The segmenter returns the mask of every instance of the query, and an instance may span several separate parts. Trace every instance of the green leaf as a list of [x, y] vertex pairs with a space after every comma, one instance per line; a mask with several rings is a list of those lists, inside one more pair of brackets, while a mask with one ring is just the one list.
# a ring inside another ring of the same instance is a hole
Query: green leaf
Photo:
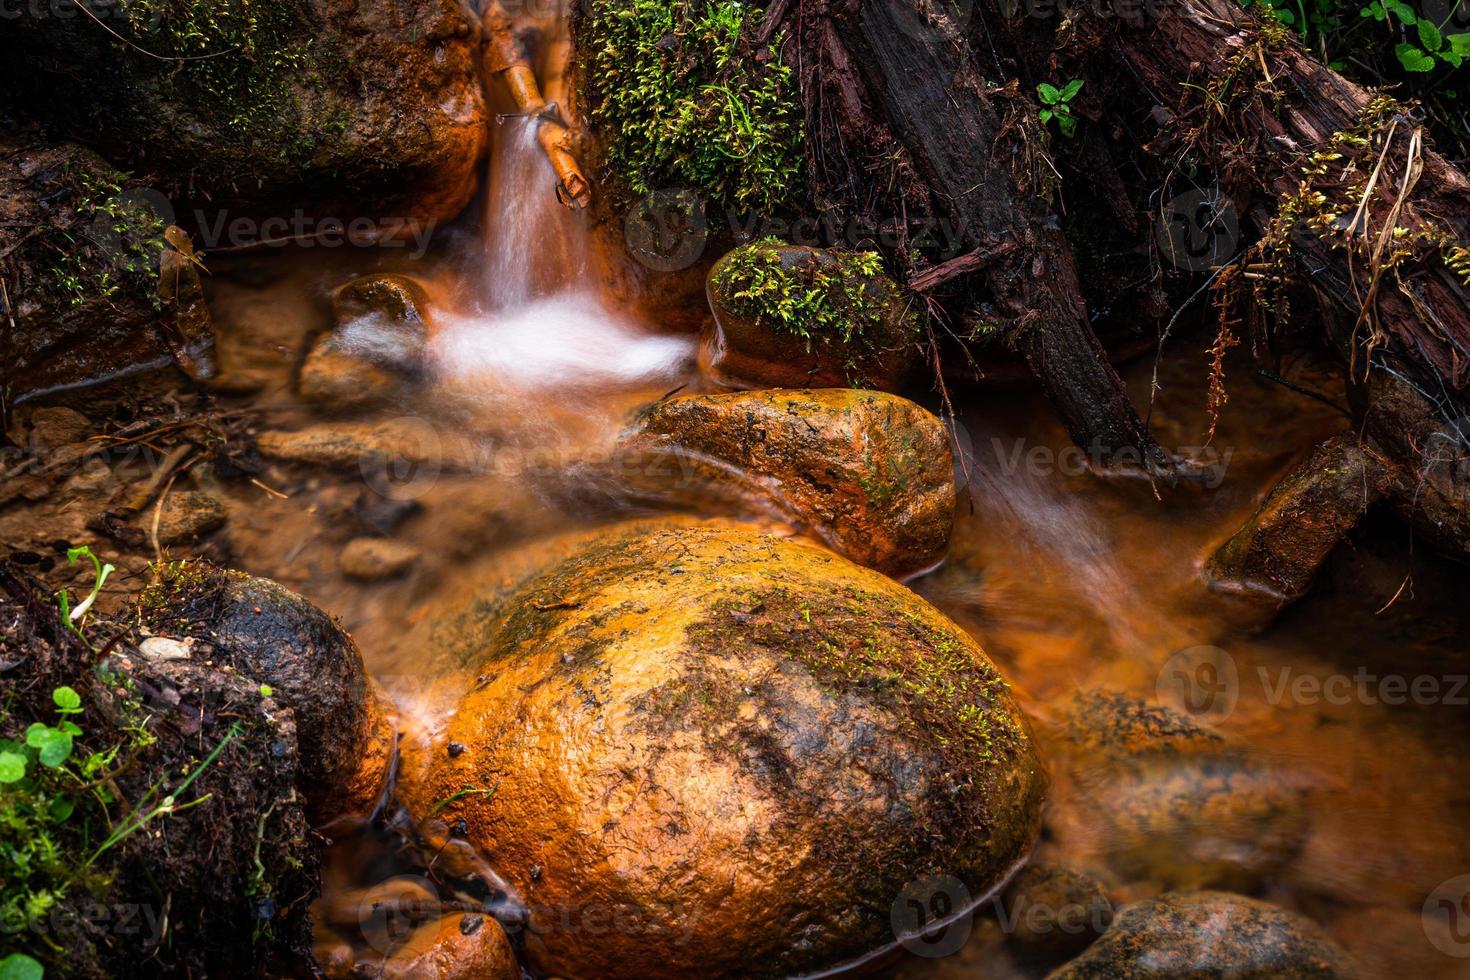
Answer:
[[1044, 125], [1054, 117], [1055, 113], [1049, 109], [1043, 109], [1038, 112], [1038, 117], [1041, 123]]
[[268, 698], [273, 696], [273, 689], [270, 685], [264, 684], [259, 685], [259, 692], [262, 697]]
[[58, 768], [72, 753], [72, 736], [65, 732], [37, 723], [27, 728], [26, 739], [28, 745], [38, 750], [39, 758], [42, 764], [50, 768]]
[[80, 711], [81, 699], [78, 693], [72, 688], [68, 686], [60, 686], [53, 691], [53, 700], [59, 709], [66, 712]]
[[1434, 59], [1414, 45], [1406, 43], [1400, 43], [1395, 48], [1395, 52], [1401, 64], [1407, 71], [1420, 73], [1432, 71], [1435, 64]]
[[20, 953], [12, 953], [0, 960], [0, 980], [42, 980], [44, 970], [41, 964], [31, 957]]
[[1438, 52], [1443, 45], [1443, 39], [1437, 27], [1428, 20], [1418, 20], [1416, 27], [1419, 39], [1425, 51], [1431, 53]]
[[57, 797], [52, 800], [48, 808], [49, 816], [53, 822], [60, 823], [68, 819], [75, 810], [75, 806], [72, 801], [63, 797]]
[[1037, 88], [1038, 93], [1044, 104], [1051, 105], [1055, 105], [1061, 98], [1061, 92], [1054, 86], [1048, 83], [1041, 83]]
[[1067, 84], [1061, 91], [1061, 99], [1065, 102], [1070, 101], [1078, 92], [1083, 87], [1084, 79], [1074, 79]]
[[1404, 24], [1413, 26], [1418, 18], [1413, 9], [1401, 0], [1384, 0], [1383, 6]]
[[0, 784], [7, 784], [17, 782], [25, 777], [27, 760], [24, 755], [11, 751], [0, 752]]
[[1076, 119], [1070, 116], [1058, 116], [1057, 119], [1060, 131], [1066, 137], [1072, 137], [1075, 131], [1076, 125]]
[[1470, 33], [1458, 33], [1449, 35], [1445, 38], [1449, 44], [1449, 50], [1453, 53], [1462, 57], [1470, 57]]
[[1286, 8], [1275, 8], [1273, 11], [1276, 19], [1281, 23], [1287, 26], [1294, 26], [1296, 21], [1296, 16], [1292, 11]]

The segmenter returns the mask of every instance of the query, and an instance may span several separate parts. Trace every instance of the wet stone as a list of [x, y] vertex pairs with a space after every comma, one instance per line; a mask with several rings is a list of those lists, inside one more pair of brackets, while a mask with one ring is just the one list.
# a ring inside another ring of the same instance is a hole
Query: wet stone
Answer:
[[1292, 980], [1358, 977], [1359, 973], [1348, 955], [1329, 941], [1312, 922], [1279, 907], [1239, 895], [1216, 891], [1175, 892], [1123, 908], [1105, 934], [1074, 961], [1049, 975], [1048, 980]]

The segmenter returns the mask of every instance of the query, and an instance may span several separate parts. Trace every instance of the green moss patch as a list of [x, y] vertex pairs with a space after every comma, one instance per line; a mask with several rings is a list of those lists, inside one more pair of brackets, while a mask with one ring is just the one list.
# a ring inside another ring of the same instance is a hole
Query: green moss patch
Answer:
[[689, 0], [685, 2], [592, 0], [579, 37], [585, 63], [583, 90], [590, 120], [602, 141], [606, 164], [627, 196], [640, 197], [666, 186], [691, 187], [712, 203], [770, 209], [785, 203], [799, 182], [803, 155], [803, 131], [791, 69], [778, 58], [779, 38], [759, 52], [749, 38], [763, 11], [729, 0]]

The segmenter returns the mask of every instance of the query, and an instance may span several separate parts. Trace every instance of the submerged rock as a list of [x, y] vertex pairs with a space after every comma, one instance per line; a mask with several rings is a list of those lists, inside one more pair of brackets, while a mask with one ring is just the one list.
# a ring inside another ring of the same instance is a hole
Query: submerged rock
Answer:
[[217, 496], [206, 491], [176, 491], [168, 494], [160, 505], [157, 532], [159, 544], [167, 545], [193, 541], [224, 526], [228, 516], [223, 503]]
[[1056, 865], [1034, 864], [1024, 869], [1008, 887], [1002, 907], [1009, 938], [1027, 955], [1057, 959], [1076, 954], [1103, 933], [1113, 919], [1114, 909], [1101, 882], [1093, 876], [1074, 869]]
[[339, 565], [345, 574], [353, 578], [370, 581], [392, 578], [406, 573], [421, 557], [420, 551], [411, 545], [390, 539], [365, 537], [349, 541], [339, 556]]
[[1080, 798], [1081, 826], [1068, 830], [1124, 882], [1145, 882], [1160, 888], [1221, 887], [1250, 891], [1296, 858], [1307, 836], [1308, 820], [1301, 791], [1283, 781], [1281, 775], [1215, 733], [1174, 712], [1110, 691], [1094, 691], [1078, 696], [1065, 739], [1074, 745], [1077, 770], [1073, 777]]
[[[847, 558], [898, 577], [934, 566], [946, 553], [954, 516], [954, 471], [948, 435], [939, 420], [918, 405], [897, 396], [846, 389], [780, 390], [677, 397], [660, 401], [644, 411], [624, 440], [623, 481], [655, 497], [706, 499], [712, 496], [761, 505], [797, 522]], [[677, 466], [656, 465], [660, 455], [676, 457]]]
[[1213, 588], [1223, 591], [1246, 594], [1282, 607], [1303, 597], [1331, 550], [1349, 532], [1369, 506], [1382, 497], [1386, 467], [1351, 436], [1342, 435], [1327, 440], [1282, 478], [1248, 521], [1209, 559], [1205, 572]]
[[882, 271], [880, 258], [872, 252], [851, 253], [782, 243], [772, 238], [734, 248], [713, 265], [709, 273], [707, 293], [714, 320], [704, 343], [709, 369], [721, 382], [740, 387], [834, 387], [851, 385], [892, 391], [900, 388], [916, 364], [919, 352], [915, 323], [898, 286]]
[[1348, 955], [1325, 938], [1313, 923], [1279, 907], [1234, 894], [1206, 891], [1176, 892], [1123, 908], [1106, 934], [1077, 959], [1049, 975], [1048, 980], [1274, 980], [1303, 980], [1307, 978], [1348, 978], [1358, 975]]
[[561, 550], [566, 558], [502, 595], [476, 595], [425, 625], [424, 659], [457, 662], [474, 681], [437, 737], [463, 746], [457, 753], [432, 746], [405, 764], [401, 793], [411, 812], [462, 821], [467, 838], [509, 879], [530, 911], [524, 948], [538, 974], [605, 977], [784, 976], [830, 965], [895, 942], [890, 910], [906, 884], [925, 874], [953, 874], [978, 896], [1002, 880], [1036, 835], [1045, 780], [1020, 713], [997, 671], [965, 632], [902, 586], [821, 549], [735, 525], [703, 523], [615, 527]]
[[297, 385], [303, 399], [337, 409], [357, 409], [395, 403], [414, 389], [424, 373], [423, 354], [429, 331], [422, 312], [428, 300], [421, 286], [403, 275], [377, 275], [357, 278], [338, 289], [332, 299], [336, 326], [316, 340], [301, 364]]
[[370, 807], [380, 794], [392, 745], [391, 725], [351, 638], [316, 606], [275, 582], [197, 562], [179, 562], [162, 568], [159, 579], [139, 596], [139, 621], [154, 634], [208, 641], [210, 662], [225, 665], [262, 684], [261, 693], [293, 711], [303, 768], [310, 776], [300, 788], [319, 821]]
[[38, 452], [50, 451], [85, 440], [93, 431], [93, 424], [88, 417], [71, 408], [58, 406], [34, 409], [30, 414], [30, 441], [32, 448]]

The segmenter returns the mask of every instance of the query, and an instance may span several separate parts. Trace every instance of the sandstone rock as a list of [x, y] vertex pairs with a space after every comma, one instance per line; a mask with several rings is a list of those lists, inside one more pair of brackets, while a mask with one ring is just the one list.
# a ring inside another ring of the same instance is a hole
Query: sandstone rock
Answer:
[[353, 539], [345, 546], [339, 558], [339, 564], [344, 573], [350, 577], [370, 581], [392, 578], [406, 573], [420, 558], [420, 550], [410, 545], [390, 539], [365, 537]]
[[849, 385], [897, 391], [915, 366], [919, 352], [914, 322], [907, 312], [904, 297], [873, 253], [853, 253], [784, 244], [769, 238], [736, 248], [721, 258], [710, 270], [706, 291], [715, 321], [703, 344], [709, 371], [723, 383], [743, 387], [833, 387]]
[[468, 691], [435, 738], [465, 746], [458, 754], [430, 745], [405, 763], [400, 794], [412, 813], [422, 814], [457, 793], [438, 816], [464, 822], [468, 838], [512, 884], [530, 910], [525, 950], [541, 975], [617, 977], [780, 976], [814, 970], [895, 942], [889, 910], [905, 885], [923, 874], [954, 874], [976, 895], [996, 885], [1026, 850], [1037, 829], [1045, 779], [1005, 682], [966, 633], [905, 588], [819, 548], [729, 524], [644, 524], [605, 530], [561, 551], [568, 557], [503, 595], [470, 593], [420, 629], [421, 661], [462, 663]]
[[396, 949], [382, 962], [381, 971], [375, 975], [387, 980], [519, 980], [521, 973], [505, 931], [495, 919], [479, 914], [449, 914], [414, 930], [405, 943]]
[[[706, 499], [712, 496], [760, 505], [800, 524], [844, 556], [894, 576], [911, 575], [939, 563], [947, 549], [955, 508], [954, 471], [947, 433], [938, 419], [914, 403], [893, 395], [847, 389], [781, 390], [677, 397], [663, 400], [646, 409], [624, 439], [621, 481], [655, 497]], [[658, 465], [661, 456], [674, 458], [672, 465]]]
[[1305, 595], [1316, 573], [1331, 551], [1373, 502], [1382, 497], [1385, 469], [1379, 460], [1350, 436], [1335, 436], [1315, 448], [1311, 455], [1280, 480], [1250, 519], [1210, 558], [1205, 571], [1211, 586], [1222, 591], [1249, 594], [1281, 607]]
[[39, 451], [53, 450], [85, 440], [93, 431], [93, 424], [85, 415], [68, 407], [47, 407], [34, 409], [30, 414], [31, 443]]
[[226, 665], [268, 687], [270, 697], [293, 711], [303, 769], [309, 780], [300, 788], [319, 821], [371, 807], [381, 791], [393, 742], [390, 722], [376, 690], [365, 674], [355, 643], [326, 614], [297, 594], [272, 581], [222, 569], [200, 562], [179, 562], [163, 567], [159, 579], [138, 598], [141, 624], [157, 635], [209, 642], [211, 662]]
[[422, 312], [428, 301], [421, 287], [403, 275], [363, 276], [340, 287], [332, 298], [336, 327], [317, 339], [302, 362], [297, 382], [299, 394], [307, 401], [346, 410], [396, 403], [412, 391], [423, 372], [423, 348], [429, 334]]
[[1079, 695], [1067, 737], [1082, 748], [1076, 779], [1083, 826], [1071, 829], [1121, 880], [1146, 882], [1160, 888], [1224, 887], [1244, 891], [1260, 886], [1297, 856], [1307, 835], [1308, 820], [1301, 791], [1283, 782], [1280, 773], [1248, 756], [1222, 736], [1170, 710], [1112, 692], [1098, 691]]
[[[272, 0], [243, 7], [210, 8], [184, 3], [115, 15], [132, 43], [160, 57], [120, 56], [118, 39], [95, 23], [87, 31], [72, 17], [16, 18], [0, 37], [0, 79], [13, 98], [58, 130], [155, 175], [163, 195], [209, 202], [200, 223], [222, 246], [336, 227], [339, 240], [356, 217], [369, 216], [378, 230], [411, 220], [424, 224], [453, 218], [473, 194], [487, 129], [478, 65], [478, 33], [471, 16], [452, 0], [403, 5], [354, 5]], [[241, 213], [254, 217], [241, 232], [232, 228]]]
[[1281, 980], [1355, 977], [1358, 972], [1347, 955], [1325, 938], [1313, 923], [1278, 907], [1238, 895], [1219, 892], [1176, 892], [1123, 908], [1106, 934], [1074, 961], [1051, 974], [1047, 980]]
[[[175, 491], [168, 494], [160, 507], [157, 535], [160, 544], [167, 545], [193, 541], [224, 526], [228, 516], [222, 501], [214, 494], [204, 491]], [[151, 522], [151, 513], [146, 518]]]
[[321, 465], [337, 469], [354, 470], [383, 462], [395, 462], [413, 465], [459, 465], [466, 454], [463, 444], [428, 421], [416, 418], [401, 418], [382, 422], [349, 422], [316, 424], [294, 431], [275, 430], [262, 433], [256, 441], [260, 452], [267, 457], [293, 462]]

